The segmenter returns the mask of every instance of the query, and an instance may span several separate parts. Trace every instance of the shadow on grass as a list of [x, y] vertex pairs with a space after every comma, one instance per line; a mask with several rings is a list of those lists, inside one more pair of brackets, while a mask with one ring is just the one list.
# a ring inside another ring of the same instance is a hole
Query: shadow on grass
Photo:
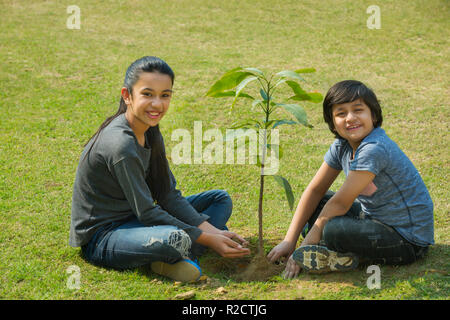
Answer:
[[361, 265], [356, 270], [340, 273], [339, 272], [323, 274], [310, 274], [302, 272], [297, 279], [303, 284], [317, 284], [324, 291], [323, 295], [327, 298], [346, 298], [365, 299], [369, 298], [386, 299], [446, 299], [450, 296], [449, 251], [449, 245], [443, 244], [437, 244], [430, 247], [426, 256], [412, 264], [400, 266], [396, 266], [380, 265], [380, 289], [370, 289], [368, 285], [368, 279], [374, 274], [367, 269], [368, 265]]
[[[324, 297], [348, 298], [409, 299], [447, 299], [450, 295], [449, 261], [450, 249], [447, 244], [437, 244], [430, 247], [426, 256], [410, 265], [396, 266], [380, 265], [380, 289], [370, 289], [367, 283], [373, 272], [368, 271], [368, 265], [361, 265], [355, 270], [347, 272], [335, 272], [323, 274], [313, 274], [302, 271], [296, 279], [301, 286], [312, 287], [320, 287], [320, 291], [323, 291]], [[203, 271], [210, 276], [238, 282], [242, 281], [239, 276], [249, 264], [252, 257], [236, 259], [225, 259], [212, 252], [208, 253], [200, 259]], [[263, 280], [278, 283], [286, 283], [281, 277], [281, 272]], [[256, 239], [249, 239], [253, 257], [255, 253]], [[266, 255], [274, 245], [265, 246]]]
[[[380, 265], [380, 271], [381, 289], [368, 289], [367, 280], [373, 273], [367, 273], [367, 265], [359, 267], [355, 270], [347, 272], [335, 272], [324, 274], [310, 274], [302, 271], [295, 280], [301, 287], [313, 287], [320, 288], [317, 298], [323, 297], [340, 299], [344, 298], [365, 299], [369, 298], [384, 299], [447, 299], [450, 295], [450, 246], [445, 244], [436, 244], [431, 246], [424, 258], [410, 265], [398, 266], [392, 266]], [[235, 282], [250, 282], [259, 280], [244, 281], [240, 276], [250, 264], [257, 251], [257, 238], [246, 239], [250, 242], [251, 256], [234, 259], [229, 259], [221, 257], [216, 253], [209, 250], [200, 258], [200, 265], [204, 274], [213, 278]], [[152, 279], [158, 279], [165, 282], [170, 280], [153, 273], [147, 265], [135, 269], [139, 274]], [[280, 277], [284, 266], [282, 262], [279, 271], [266, 277], [261, 282], [269, 281], [275, 283], [286, 284], [286, 280]], [[276, 242], [265, 240], [265, 255], [275, 246]], [[85, 258], [80, 250], [79, 255], [85, 262], [89, 263]], [[110, 268], [99, 267], [110, 270]]]

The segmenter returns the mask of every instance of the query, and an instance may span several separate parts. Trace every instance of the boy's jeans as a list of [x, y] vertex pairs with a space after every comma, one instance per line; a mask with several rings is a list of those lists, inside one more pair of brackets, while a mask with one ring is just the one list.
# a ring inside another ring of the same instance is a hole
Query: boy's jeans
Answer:
[[[322, 235], [322, 239], [328, 249], [338, 252], [345, 253], [352, 253], [358, 256], [361, 264], [377, 264], [400, 265], [411, 263], [424, 256], [428, 248], [415, 245], [409, 242], [405, 239], [391, 227], [367, 216], [365, 217], [361, 210], [361, 204], [356, 200], [350, 209], [345, 215], [333, 218], [325, 226]], [[327, 202], [335, 193], [329, 190], [321, 201], [308, 222], [307, 227], [312, 227], [318, 216]]]
[[[155, 261], [161, 261], [169, 263], [174, 263], [187, 256], [192, 258], [202, 254], [206, 248], [198, 244], [192, 243], [188, 235], [183, 231], [174, 226], [168, 225], [162, 225], [147, 227], [142, 224], [135, 218], [129, 221], [113, 223], [98, 230], [87, 245], [82, 247], [83, 254], [88, 261], [97, 265], [119, 269], [126, 269], [139, 267]], [[207, 221], [218, 229], [227, 230], [226, 224], [232, 212], [232, 202], [227, 192], [222, 190], [213, 190], [186, 197], [186, 198], [197, 211], [210, 216]]]

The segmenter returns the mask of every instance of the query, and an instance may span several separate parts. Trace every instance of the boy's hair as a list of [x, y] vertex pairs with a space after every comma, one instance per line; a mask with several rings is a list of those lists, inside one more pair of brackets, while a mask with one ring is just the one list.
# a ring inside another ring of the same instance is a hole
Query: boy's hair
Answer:
[[334, 125], [332, 113], [332, 109], [333, 105], [341, 104], [351, 102], [361, 98], [371, 111], [374, 127], [380, 127], [383, 121], [381, 108], [377, 98], [374, 92], [360, 81], [352, 80], [345, 80], [335, 84], [330, 88], [325, 97], [323, 104], [323, 114], [325, 122], [328, 124], [330, 131], [334, 134], [336, 138], [341, 138], [336, 131]]

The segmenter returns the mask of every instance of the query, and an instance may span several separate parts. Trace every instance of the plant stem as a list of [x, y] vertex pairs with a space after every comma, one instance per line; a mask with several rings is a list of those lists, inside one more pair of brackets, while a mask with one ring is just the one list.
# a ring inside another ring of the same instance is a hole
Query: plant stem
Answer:
[[[265, 156], [267, 148], [267, 129], [265, 125], [263, 135], [263, 139], [262, 158], [261, 164], [260, 187], [259, 201], [258, 214], [259, 227], [258, 238], [258, 251], [259, 255], [264, 256], [263, 239], [263, 206], [264, 178], [264, 174]], [[266, 120], [266, 124], [268, 123], [270, 112], [269, 114], [270, 100], [270, 81], [268, 84], [266, 95], [267, 93], [267, 103]]]
[[264, 169], [264, 165], [262, 163], [261, 167], [260, 186], [259, 202], [258, 215], [259, 226], [258, 241], [258, 252], [259, 256], [264, 254], [263, 243], [263, 230], [262, 225], [263, 227], [262, 220], [262, 209], [263, 199], [264, 181], [264, 177], [263, 173]]

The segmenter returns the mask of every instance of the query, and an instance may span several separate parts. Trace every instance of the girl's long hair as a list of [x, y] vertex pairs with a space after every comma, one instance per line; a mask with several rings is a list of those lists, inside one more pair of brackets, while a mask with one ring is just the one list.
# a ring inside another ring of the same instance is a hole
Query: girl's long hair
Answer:
[[[150, 166], [150, 171], [146, 179], [152, 193], [153, 198], [158, 202], [170, 188], [169, 167], [165, 152], [163, 139], [158, 125], [148, 129], [145, 133], [146, 139], [149, 143], [151, 149]], [[123, 86], [126, 87], [131, 96], [133, 86], [139, 79], [140, 75], [144, 72], [157, 72], [168, 75], [174, 84], [174, 73], [168, 64], [159, 58], [151, 56], [145, 56], [132, 63], [127, 69]], [[116, 118], [127, 111], [127, 105], [121, 96], [119, 107], [116, 113], [105, 120], [94, 135], [88, 140], [84, 147], [86, 147], [93, 138], [94, 140], [89, 149], [86, 153], [84, 158], [88, 155], [98, 138], [100, 132], [112, 122]]]

